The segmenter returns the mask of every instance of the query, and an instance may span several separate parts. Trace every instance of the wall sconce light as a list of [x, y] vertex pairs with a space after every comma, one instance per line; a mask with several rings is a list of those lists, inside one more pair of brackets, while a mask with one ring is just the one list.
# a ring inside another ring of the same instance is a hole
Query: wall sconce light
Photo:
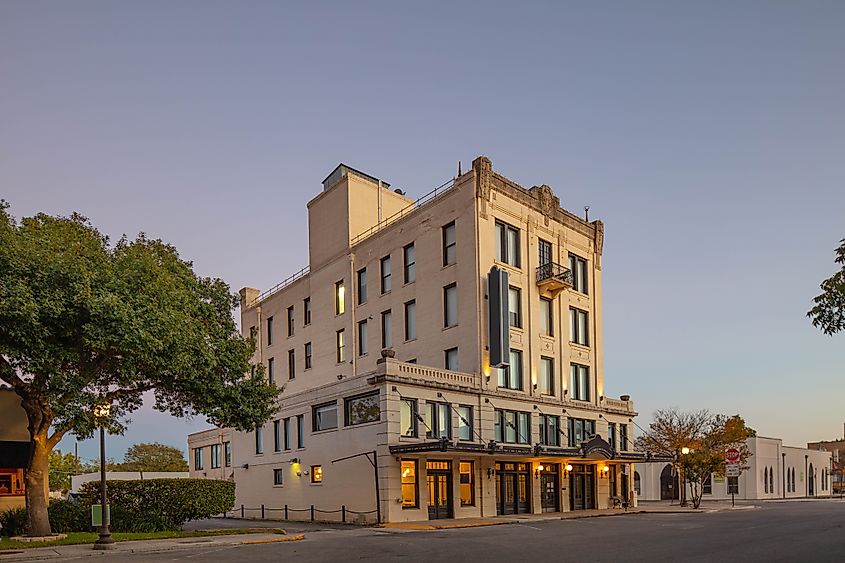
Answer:
[[601, 471], [604, 476], [606, 476], [609, 472], [609, 467], [608, 465], [604, 465], [601, 467]]
[[297, 471], [296, 474], [299, 477], [301, 477], [302, 473], [302, 471]]
[[535, 476], [538, 477], [539, 477], [540, 473], [544, 471], [545, 468], [543, 464], [539, 464], [535, 470]]
[[533, 388], [535, 391], [538, 387], [538, 385], [535, 381], [533, 384]]
[[600, 398], [600, 402], [604, 400], [604, 396], [602, 395], [600, 395], [599, 400]]
[[289, 463], [296, 464], [300, 463], [300, 459], [296, 457], [295, 457], [291, 459], [290, 458]]
[[250, 464], [246, 463], [242, 465], [242, 468], [245, 469], [249, 469], [249, 465]]
[[487, 474], [488, 478], [491, 478], [496, 475], [495, 474], [496, 471], [495, 468], [491, 467], [487, 469]]
[[568, 389], [564, 389], [563, 391], [563, 395], [565, 396], [568, 395]]

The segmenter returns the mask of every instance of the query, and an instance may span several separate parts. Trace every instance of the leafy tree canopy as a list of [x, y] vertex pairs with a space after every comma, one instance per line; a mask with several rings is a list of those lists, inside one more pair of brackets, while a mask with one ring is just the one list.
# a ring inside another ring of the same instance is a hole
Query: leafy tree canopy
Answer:
[[117, 466], [116, 470], [121, 471], [179, 472], [185, 472], [189, 470], [188, 464], [183, 453], [180, 449], [155, 442], [135, 444], [129, 448], [124, 456], [124, 461]]
[[831, 336], [836, 333], [845, 330], [845, 239], [841, 239], [839, 247], [835, 251], [836, 256], [834, 262], [840, 265], [840, 270], [820, 284], [822, 293], [813, 299], [815, 306], [806, 314], [812, 321], [813, 326], [817, 327], [824, 333]]

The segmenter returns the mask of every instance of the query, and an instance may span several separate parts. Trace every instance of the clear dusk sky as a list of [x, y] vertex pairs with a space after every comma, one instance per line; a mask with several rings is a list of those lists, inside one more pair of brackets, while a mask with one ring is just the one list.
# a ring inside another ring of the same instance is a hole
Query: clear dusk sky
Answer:
[[[821, 280], [834, 273], [833, 251], [845, 234], [845, 5], [842, 1], [572, 2], [231, 2], [1, 1], [0, 6], [0, 196], [11, 202], [13, 215], [82, 213], [113, 238], [142, 231], [175, 244], [200, 274], [222, 277], [236, 291], [244, 285], [265, 289], [307, 264], [307, 201], [319, 193], [321, 180], [341, 161], [385, 179], [413, 196], [422, 195], [482, 154], [492, 158], [494, 169], [525, 186], [549, 183], [568, 210], [605, 221], [604, 323], [607, 395], [632, 394], [645, 427], [655, 409], [668, 406], [742, 414], [761, 435], [781, 437], [790, 445], [842, 436], [845, 419], [845, 334], [826, 338], [804, 318]], [[204, 420], [181, 421], [145, 408], [137, 413], [126, 436], [110, 438], [110, 456], [119, 458], [132, 442], [159, 441], [185, 448], [187, 433], [206, 427]], [[95, 443], [80, 443], [82, 457], [95, 457]]]

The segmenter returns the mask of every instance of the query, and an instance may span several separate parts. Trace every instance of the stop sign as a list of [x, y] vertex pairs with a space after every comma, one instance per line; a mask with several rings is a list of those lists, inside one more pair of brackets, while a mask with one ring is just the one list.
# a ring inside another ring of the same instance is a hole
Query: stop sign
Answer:
[[740, 451], [735, 448], [728, 448], [725, 452], [725, 458], [728, 463], [734, 464], [739, 462], [740, 458]]

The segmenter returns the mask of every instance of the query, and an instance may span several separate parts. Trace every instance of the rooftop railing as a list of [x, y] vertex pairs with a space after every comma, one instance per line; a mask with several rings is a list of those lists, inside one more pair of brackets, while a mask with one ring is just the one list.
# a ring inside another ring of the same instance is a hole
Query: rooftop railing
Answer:
[[305, 266], [300, 270], [277, 284], [271, 288], [263, 292], [256, 298], [247, 305], [250, 307], [266, 299], [275, 293], [290, 285], [301, 278], [307, 276], [310, 272], [310, 266]]

